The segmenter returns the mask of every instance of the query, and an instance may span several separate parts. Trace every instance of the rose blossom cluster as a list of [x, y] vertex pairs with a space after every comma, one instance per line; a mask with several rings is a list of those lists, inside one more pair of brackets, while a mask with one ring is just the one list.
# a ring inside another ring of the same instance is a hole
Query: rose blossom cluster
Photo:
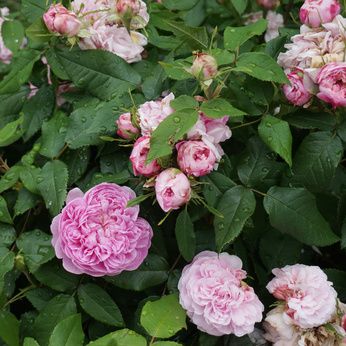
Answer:
[[180, 303], [185, 310], [193, 323], [197, 325], [198, 329], [209, 334], [217, 336], [229, 334], [233, 334], [239, 337], [253, 332], [255, 323], [261, 321], [264, 308], [263, 304], [259, 300], [252, 287], [248, 286], [243, 280], [246, 278], [247, 274], [242, 268], [242, 263], [239, 257], [230, 255], [227, 253], [218, 254], [210, 251], [204, 251], [195, 256], [191, 264], [187, 265], [183, 270], [178, 286], [180, 297]]
[[62, 259], [64, 268], [71, 273], [78, 274], [84, 273], [95, 277], [116, 275], [125, 270], [128, 271], [137, 269], [147, 256], [153, 234], [152, 228], [146, 220], [138, 216], [139, 212], [139, 206], [127, 207], [128, 202], [135, 197], [135, 193], [129, 187], [108, 183], [102, 183], [88, 190], [85, 194], [77, 187], [68, 193], [65, 206], [59, 215], [54, 218], [51, 225], [51, 230], [53, 235], [52, 242], [57, 257]]
[[5, 64], [9, 64], [11, 60], [12, 56], [12, 53], [5, 45], [2, 38], [1, 33], [2, 24], [4, 23], [6, 16], [10, 15], [9, 14], [9, 9], [6, 7], [2, 7], [4, 8], [0, 8], [0, 61], [4, 63]]
[[137, 30], [145, 28], [149, 21], [149, 16], [145, 2], [141, 0], [75, 0], [71, 2], [71, 10], [69, 10], [59, 3], [51, 5], [48, 11], [43, 15], [43, 19], [49, 31], [57, 35], [67, 37], [71, 43], [78, 42], [80, 49], [99, 49], [108, 51], [117, 55], [130, 63], [136, 62], [142, 59], [141, 55], [147, 42], [147, 38]]
[[342, 345], [346, 345], [345, 317], [346, 310], [346, 306], [337, 300], [337, 294], [323, 271], [318, 266], [309, 266], [298, 264], [272, 270], [275, 276], [267, 285], [268, 290], [279, 302], [275, 308], [269, 311], [265, 319], [264, 326], [266, 331], [265, 338], [275, 346], [288, 345], [297, 345], [301, 346], [310, 345], [328, 345], [333, 346]]
[[303, 24], [300, 29], [300, 34], [296, 35], [292, 37], [292, 43], [285, 45], [287, 51], [279, 55], [278, 62], [284, 69], [291, 84], [283, 86], [283, 91], [289, 102], [297, 106], [309, 107], [314, 95], [334, 107], [346, 107], [346, 57], [345, 53], [346, 47], [346, 18], [339, 15], [341, 8], [338, 0], [306, 0], [300, 10], [300, 18]]
[[161, 208], [166, 212], [177, 209], [188, 202], [192, 196], [191, 182], [196, 178], [206, 175], [218, 167], [218, 163], [224, 153], [219, 143], [231, 138], [231, 132], [227, 124], [228, 116], [218, 119], [211, 119], [201, 113], [197, 122], [184, 138], [175, 145], [175, 157], [168, 159], [168, 165], [158, 160], [147, 161], [150, 148], [151, 135], [163, 120], [174, 113], [171, 103], [175, 96], [171, 93], [159, 100], [146, 102], [139, 107], [135, 114], [127, 113], [121, 115], [117, 121], [117, 134], [124, 139], [135, 141], [130, 158], [134, 174], [148, 178], [148, 185], [155, 185], [156, 198]]

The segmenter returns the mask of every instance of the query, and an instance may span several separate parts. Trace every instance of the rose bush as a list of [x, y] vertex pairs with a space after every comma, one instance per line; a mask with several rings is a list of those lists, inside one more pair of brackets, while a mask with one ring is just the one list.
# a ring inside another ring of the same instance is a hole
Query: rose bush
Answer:
[[346, 10], [344, 2], [336, 0], [212, 0], [81, 0], [54, 2], [43, 0], [10, 0], [0, 6], [0, 346], [105, 346], [109, 345], [144, 346], [206, 346], [243, 345], [346, 346], [346, 174], [344, 150], [346, 146]]

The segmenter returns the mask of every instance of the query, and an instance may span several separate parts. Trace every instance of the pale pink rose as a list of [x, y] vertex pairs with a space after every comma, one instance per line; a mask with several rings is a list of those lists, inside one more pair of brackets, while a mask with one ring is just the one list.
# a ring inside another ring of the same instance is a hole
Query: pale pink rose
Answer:
[[65, 97], [64, 99], [64, 94], [68, 92], [75, 91], [75, 88], [69, 83], [60, 83], [57, 88], [56, 91], [56, 103], [58, 107], [61, 107], [66, 101]]
[[142, 29], [148, 24], [150, 17], [149, 19], [149, 14], [148, 12], [146, 3], [144, 1], [140, 0], [139, 2], [140, 6], [139, 11], [137, 16], [132, 17], [130, 24], [130, 28], [135, 30]]
[[116, 0], [116, 11], [118, 15], [126, 20], [126, 22], [128, 21], [131, 29], [142, 29], [148, 24], [149, 20], [149, 15], [147, 9], [146, 3], [141, 0]]
[[272, 9], [276, 7], [280, 4], [280, 0], [257, 0], [258, 5], [259, 5], [267, 9]]
[[134, 145], [132, 152], [130, 156], [130, 160], [132, 164], [134, 175], [138, 176], [142, 175], [146, 177], [151, 177], [155, 175], [161, 171], [161, 168], [157, 161], [155, 160], [147, 164], [146, 162], [148, 154], [150, 150], [150, 137], [146, 136], [138, 138]]
[[346, 314], [344, 314], [342, 318], [341, 324], [342, 328], [346, 331]]
[[286, 302], [285, 310], [285, 314], [292, 319], [293, 323], [301, 328], [312, 328], [320, 326], [330, 321], [330, 320], [336, 312], [336, 302], [337, 294], [332, 285], [327, 279], [325, 274], [319, 267], [298, 264], [290, 266], [286, 266], [280, 269], [277, 268], [272, 271], [275, 276], [267, 285], [267, 289], [278, 299]]
[[139, 211], [139, 206], [127, 208], [127, 203], [136, 197], [134, 191], [127, 187], [109, 183], [102, 183], [90, 189], [85, 194], [77, 188], [70, 191], [66, 200], [66, 205], [58, 216], [53, 219], [51, 229], [53, 235], [52, 242], [57, 258], [62, 259], [65, 270], [75, 274], [80, 274], [84, 273], [93, 276], [117, 275], [123, 271], [136, 270], [147, 256], [153, 234], [151, 226], [143, 219], [138, 217]]
[[117, 134], [121, 137], [125, 139], [132, 139], [136, 137], [139, 133], [139, 129], [135, 127], [132, 123], [131, 118], [131, 113], [125, 113], [120, 115], [116, 122], [117, 126]]
[[267, 42], [279, 36], [279, 29], [283, 27], [284, 27], [284, 20], [282, 15], [273, 11], [268, 11], [266, 18], [267, 22], [268, 20], [267, 30], [265, 34], [265, 42]]
[[68, 10], [61, 4], [54, 4], [50, 6], [47, 12], [44, 13], [43, 19], [49, 31], [56, 34], [63, 35], [68, 37], [72, 37], [78, 34], [81, 27], [81, 23], [74, 12]]
[[178, 209], [189, 201], [191, 197], [191, 188], [190, 183], [187, 177], [180, 170], [173, 168], [169, 168], [160, 173], [156, 178], [155, 184], [155, 188], [156, 198], [162, 210], [166, 212]]
[[86, 27], [92, 25], [96, 22], [101, 20], [104, 21], [109, 17], [111, 8], [112, 8], [111, 0], [75, 0], [71, 2], [71, 6], [73, 10], [76, 14], [81, 16], [81, 20], [82, 20]]
[[142, 59], [141, 54], [144, 50], [143, 46], [147, 45], [147, 40], [145, 36], [137, 32], [133, 31], [129, 33], [125, 27], [120, 27], [115, 24], [113, 25], [104, 24], [100, 21], [89, 29], [90, 37], [80, 38], [79, 45], [81, 49], [102, 49], [114, 53], [129, 63], [140, 61]]
[[341, 8], [340, 4], [338, 0], [305, 0], [305, 1], [299, 12], [299, 16], [302, 23], [310, 26], [315, 28], [320, 26], [324, 23], [328, 23], [332, 21], [340, 12]]
[[287, 76], [290, 82], [290, 84], [283, 85], [283, 91], [286, 97], [289, 102], [296, 106], [303, 106], [309, 103], [312, 97], [312, 95], [306, 87], [304, 83], [304, 72], [297, 68], [289, 73]]
[[320, 71], [317, 77], [317, 81], [319, 88], [319, 92], [317, 95], [317, 97], [330, 104], [335, 108], [340, 107], [346, 107], [346, 62], [341, 63], [330, 63], [324, 66]]
[[140, 0], [115, 0], [115, 7], [116, 11], [118, 14], [123, 16], [124, 15], [134, 16], [138, 14], [140, 10], [141, 4], [140, 5]]
[[201, 80], [205, 81], [213, 79], [217, 75], [218, 71], [218, 67], [216, 59], [212, 56], [208, 54], [204, 53], [197, 53], [195, 56], [193, 63], [189, 71], [192, 75]]
[[185, 141], [177, 144], [176, 147], [178, 152], [177, 155], [177, 161], [180, 168], [185, 174], [190, 175], [197, 177], [203, 176], [208, 174], [214, 169], [216, 162], [216, 157], [212, 150], [202, 141]]
[[0, 61], [4, 63], [5, 64], [9, 64], [11, 61], [12, 57], [12, 53], [5, 45], [2, 38], [1, 33], [2, 25], [4, 21], [4, 18], [9, 15], [9, 9], [6, 7], [2, 7], [4, 8], [0, 8]]
[[150, 136], [151, 134], [158, 126], [162, 121], [174, 112], [174, 109], [170, 106], [170, 102], [175, 98], [173, 93], [171, 93], [165, 97], [161, 100], [153, 101], [148, 101], [141, 105], [138, 109], [138, 114], [141, 132], [143, 136]]
[[178, 286], [180, 297], [180, 303], [185, 310], [193, 323], [197, 325], [198, 329], [211, 335], [217, 336], [233, 334], [239, 337], [253, 332], [255, 323], [261, 321], [264, 307], [260, 301], [252, 288], [242, 281], [246, 277], [246, 273], [242, 268], [242, 263], [239, 257], [230, 255], [227, 253], [217, 253], [209, 251], [204, 251], [195, 256], [191, 264], [187, 265], [183, 270]]

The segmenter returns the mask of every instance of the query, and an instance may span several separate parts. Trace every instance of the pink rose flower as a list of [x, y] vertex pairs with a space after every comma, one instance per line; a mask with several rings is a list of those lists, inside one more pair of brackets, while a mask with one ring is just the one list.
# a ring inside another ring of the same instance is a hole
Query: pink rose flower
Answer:
[[230, 255], [227, 253], [218, 254], [210, 251], [204, 251], [195, 256], [191, 264], [187, 265], [183, 270], [178, 286], [180, 294], [180, 303], [185, 310], [193, 323], [197, 325], [198, 329], [211, 335], [219, 336], [229, 334], [234, 334], [239, 337], [254, 331], [254, 324], [262, 320], [262, 314], [264, 307], [251, 287], [241, 281], [246, 278], [246, 273], [242, 268], [242, 263], [239, 257]]
[[81, 27], [81, 23], [74, 12], [67, 10], [63, 5], [59, 4], [53, 4], [43, 16], [43, 19], [47, 27], [50, 32], [69, 37], [73, 37], [79, 33]]
[[272, 9], [276, 7], [280, 4], [280, 1], [278, 0], [257, 0], [258, 5], [259, 5], [267, 9]]
[[287, 84], [283, 86], [283, 91], [286, 97], [289, 102], [296, 106], [303, 106], [309, 103], [312, 97], [312, 95], [308, 90], [304, 83], [304, 72], [297, 68], [290, 72], [287, 76], [291, 84]]
[[136, 137], [139, 133], [139, 129], [135, 127], [132, 123], [131, 118], [131, 113], [125, 113], [120, 115], [116, 122], [117, 126], [117, 134], [121, 137], [125, 139], [132, 139]]
[[273, 11], [268, 11], [266, 18], [268, 22], [267, 30], [265, 34], [265, 42], [267, 42], [279, 36], [279, 29], [283, 27], [284, 27], [284, 20], [282, 15]]
[[285, 314], [292, 319], [293, 323], [301, 328], [312, 328], [320, 326], [330, 321], [336, 310], [336, 302], [337, 294], [332, 285], [327, 279], [325, 274], [319, 267], [297, 264], [290, 266], [286, 266], [280, 269], [277, 268], [272, 271], [275, 276], [267, 285], [268, 291], [274, 295], [277, 299], [286, 301]]
[[346, 62], [341, 63], [330, 63], [324, 66], [320, 71], [317, 77], [317, 82], [319, 86], [319, 92], [317, 95], [317, 97], [330, 104], [335, 108], [340, 107], [346, 107]]
[[190, 183], [188, 179], [180, 170], [173, 168], [169, 168], [160, 173], [156, 178], [155, 185], [156, 198], [162, 210], [166, 212], [178, 209], [189, 201], [191, 197], [191, 188]]
[[116, 0], [115, 6], [116, 10], [116, 12], [120, 15], [129, 15], [133, 16], [139, 13], [141, 5], [140, 2], [140, 0]]
[[340, 12], [341, 8], [340, 4], [338, 0], [306, 0], [300, 10], [299, 15], [301, 22], [314, 28], [321, 26], [321, 24], [331, 22]]
[[153, 233], [151, 226], [143, 219], [138, 217], [139, 211], [139, 206], [127, 208], [127, 203], [136, 197], [134, 191], [127, 187], [109, 183], [102, 183], [90, 189], [85, 194], [77, 188], [70, 191], [66, 200], [66, 205], [58, 216], [53, 219], [51, 229], [53, 236], [52, 243], [57, 257], [62, 259], [64, 268], [71, 273], [78, 274], [84, 273], [96, 277], [108, 275], [116, 275], [125, 270], [134, 270], [139, 267], [147, 255]]
[[151, 177], [155, 175], [160, 172], [161, 168], [157, 161], [155, 160], [147, 164], [146, 162], [147, 158], [150, 148], [150, 137], [146, 136], [138, 138], [134, 145], [130, 158], [132, 164], [133, 170], [135, 175], [138, 176], [142, 175], [146, 177]]
[[204, 176], [208, 174], [214, 169], [216, 162], [216, 157], [212, 150], [202, 141], [185, 141], [177, 144], [176, 147], [178, 151], [177, 158], [178, 164], [181, 170], [188, 175], [192, 175], [196, 177]]
[[75, 0], [71, 2], [71, 7], [75, 13], [77, 13], [81, 15], [83, 23], [85, 24], [85, 27], [92, 25], [97, 21], [103, 20], [102, 21], [106, 20], [109, 15], [109, 12], [114, 5], [111, 4], [111, 0]]
[[129, 20], [130, 28], [135, 30], [144, 28], [148, 24], [149, 20], [149, 15], [147, 9], [146, 3], [141, 0], [116, 0], [116, 11], [118, 15]]
[[195, 77], [204, 81], [210, 80], [214, 78], [217, 74], [218, 72], [218, 67], [216, 59], [212, 56], [208, 54], [204, 53], [197, 53], [193, 62], [192, 66], [189, 71]]
[[5, 17], [9, 15], [9, 9], [6, 7], [2, 8], [0, 8], [0, 61], [4, 63], [5, 64], [9, 64], [11, 61], [12, 57], [12, 53], [5, 45], [2, 38], [1, 33], [2, 25], [4, 22], [5, 21], [4, 18]]
[[171, 93], [161, 100], [153, 101], [146, 102], [138, 108], [138, 113], [141, 130], [143, 136], [150, 136], [151, 134], [158, 126], [163, 120], [174, 112], [174, 109], [170, 107], [170, 102], [175, 98], [173, 93]]

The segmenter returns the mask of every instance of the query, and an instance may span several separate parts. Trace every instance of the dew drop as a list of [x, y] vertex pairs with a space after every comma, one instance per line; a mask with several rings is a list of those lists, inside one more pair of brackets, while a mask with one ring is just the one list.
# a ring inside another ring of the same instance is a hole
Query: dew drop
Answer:
[[174, 117], [173, 119], [175, 123], [179, 123], [181, 119], [178, 117]]

